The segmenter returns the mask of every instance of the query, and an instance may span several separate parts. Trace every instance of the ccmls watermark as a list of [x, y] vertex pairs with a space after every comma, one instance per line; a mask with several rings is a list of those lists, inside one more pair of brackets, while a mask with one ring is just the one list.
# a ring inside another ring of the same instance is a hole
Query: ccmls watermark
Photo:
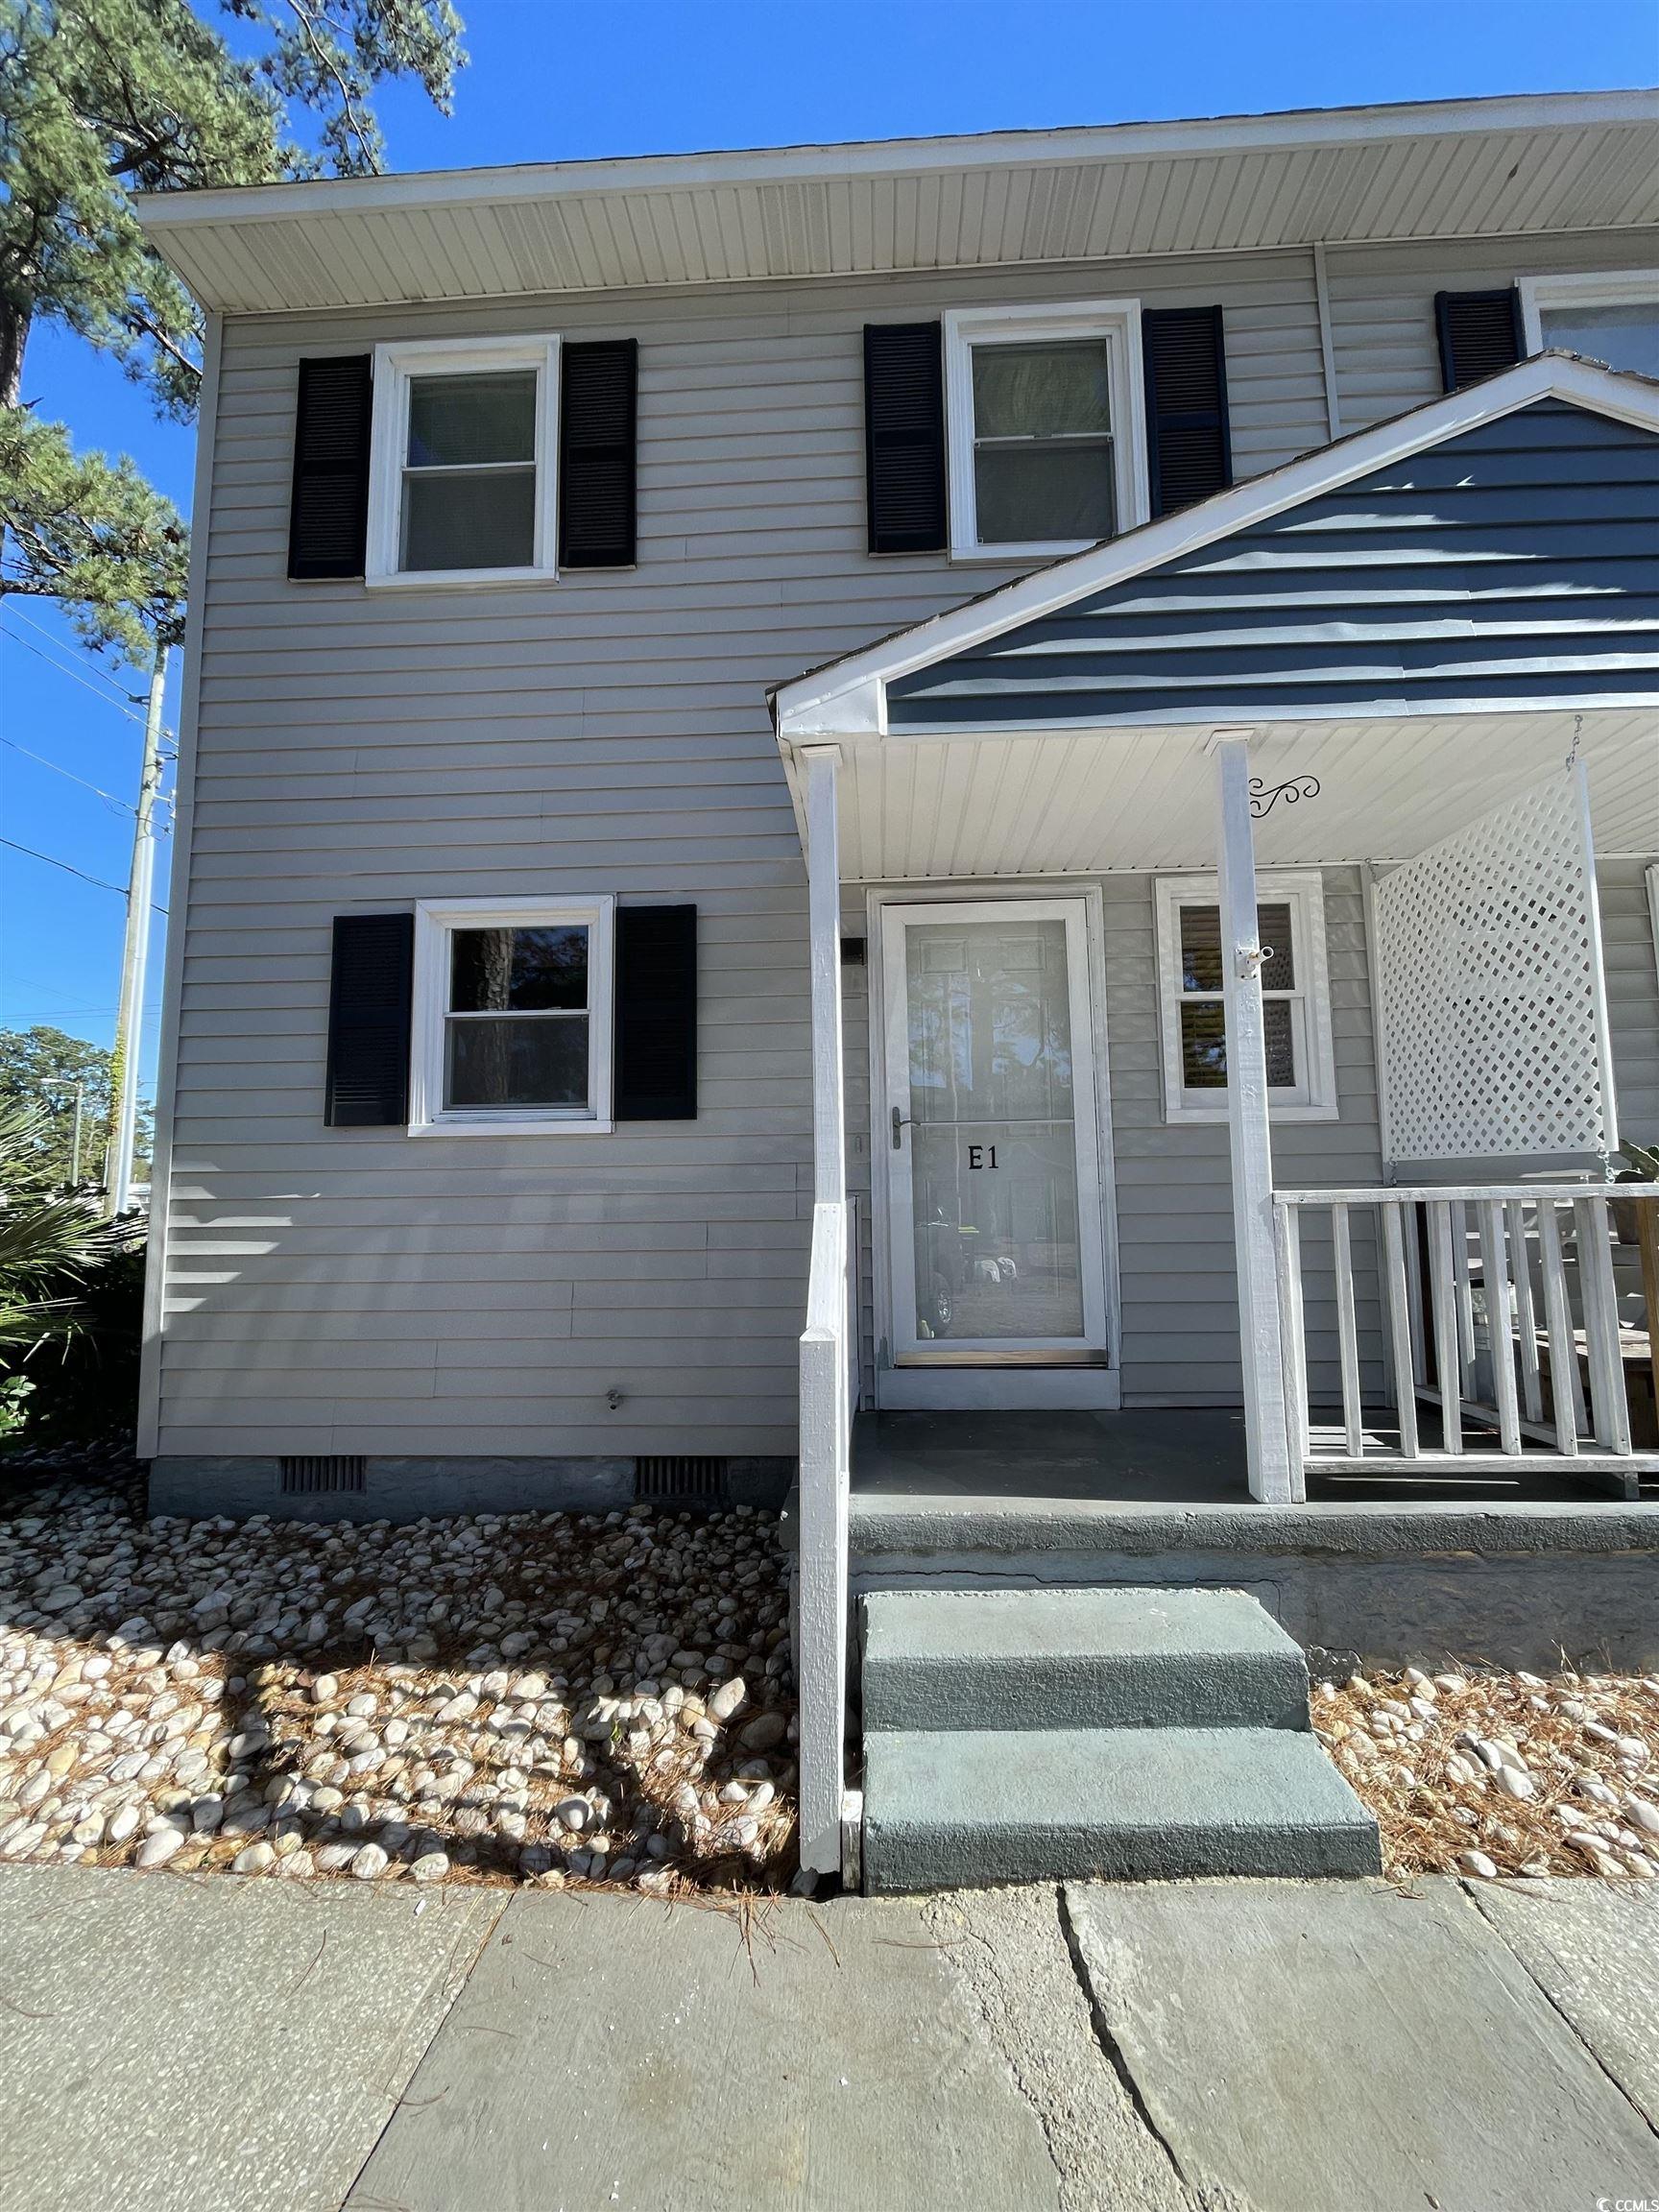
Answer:
[[1595, 2212], [1659, 2212], [1659, 2197], [1621, 2197], [1601, 2196], [1595, 2199]]

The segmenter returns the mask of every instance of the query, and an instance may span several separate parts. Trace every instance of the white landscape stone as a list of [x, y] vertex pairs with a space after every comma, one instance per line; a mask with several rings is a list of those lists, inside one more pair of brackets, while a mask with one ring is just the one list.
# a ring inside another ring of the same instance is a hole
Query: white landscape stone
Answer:
[[[67, 1491], [49, 1512], [0, 1523], [0, 1587], [24, 1593], [15, 1626], [0, 1621], [0, 1853], [109, 1858], [310, 1874], [375, 1866], [371, 1847], [456, 1871], [456, 1843], [490, 1880], [564, 1878], [541, 1823], [581, 1845], [581, 1867], [628, 1881], [645, 1857], [664, 1869], [710, 1852], [715, 1814], [737, 1816], [761, 1866], [788, 1851], [794, 1811], [753, 1750], [785, 1752], [791, 1722], [786, 1589], [773, 1524], [744, 1510], [694, 1522], [643, 1509], [603, 1517], [495, 1516], [407, 1527], [282, 1526], [270, 1520], [132, 1523], [112, 1497]], [[340, 1635], [360, 1628], [381, 1652], [345, 1676], [308, 1673], [307, 1656]], [[685, 1799], [671, 1837], [652, 1828], [650, 1791]], [[422, 1662], [441, 1650], [450, 1671], [441, 1682]], [[768, 1707], [751, 1710], [763, 1672]]]

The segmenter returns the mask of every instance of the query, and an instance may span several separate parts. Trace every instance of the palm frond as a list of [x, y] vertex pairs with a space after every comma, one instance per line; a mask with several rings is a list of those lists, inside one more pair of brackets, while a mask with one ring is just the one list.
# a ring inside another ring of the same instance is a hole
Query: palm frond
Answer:
[[82, 1196], [55, 1194], [42, 1185], [37, 1164], [44, 1116], [38, 1107], [13, 1100], [0, 1100], [0, 1346], [12, 1365], [19, 1352], [24, 1359], [46, 1341], [74, 1334], [82, 1320], [72, 1291], [91, 1270], [137, 1242], [136, 1225], [101, 1221]]

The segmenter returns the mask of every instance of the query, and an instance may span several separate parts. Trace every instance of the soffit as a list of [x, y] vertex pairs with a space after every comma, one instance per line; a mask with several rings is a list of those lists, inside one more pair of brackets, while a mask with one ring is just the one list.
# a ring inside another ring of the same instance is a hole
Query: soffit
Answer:
[[154, 196], [138, 204], [148, 235], [206, 306], [233, 314], [796, 277], [837, 276], [1402, 239], [1517, 235], [1659, 224], [1659, 99], [1635, 91], [1096, 129], [460, 172]]

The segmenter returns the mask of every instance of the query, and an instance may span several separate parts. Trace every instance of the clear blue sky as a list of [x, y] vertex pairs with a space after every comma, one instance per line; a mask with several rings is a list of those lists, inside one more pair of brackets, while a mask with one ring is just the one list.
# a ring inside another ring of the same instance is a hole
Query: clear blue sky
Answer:
[[[1654, 0], [1159, 0], [1151, 7], [1106, 0], [461, 0], [470, 58], [450, 120], [403, 88], [381, 97], [393, 168], [404, 169], [1133, 120], [1519, 92], [1627, 86], [1659, 82], [1659, 9]], [[19, 745], [126, 799], [136, 783], [140, 731], [126, 692], [142, 689], [136, 674], [88, 662], [38, 605], [22, 620], [9, 601], [0, 621], [0, 809], [6, 834], [112, 883], [125, 883], [131, 815], [13, 750]], [[50, 1022], [101, 1043], [111, 1036], [123, 916], [119, 899], [54, 868], [0, 848], [0, 1026]], [[44, 329], [32, 344], [25, 387], [44, 411], [69, 419], [83, 444], [129, 451], [181, 506], [190, 493], [191, 432], [153, 421], [140, 395], [85, 349]], [[153, 1065], [161, 949], [159, 926], [152, 965], [147, 1069]]]

